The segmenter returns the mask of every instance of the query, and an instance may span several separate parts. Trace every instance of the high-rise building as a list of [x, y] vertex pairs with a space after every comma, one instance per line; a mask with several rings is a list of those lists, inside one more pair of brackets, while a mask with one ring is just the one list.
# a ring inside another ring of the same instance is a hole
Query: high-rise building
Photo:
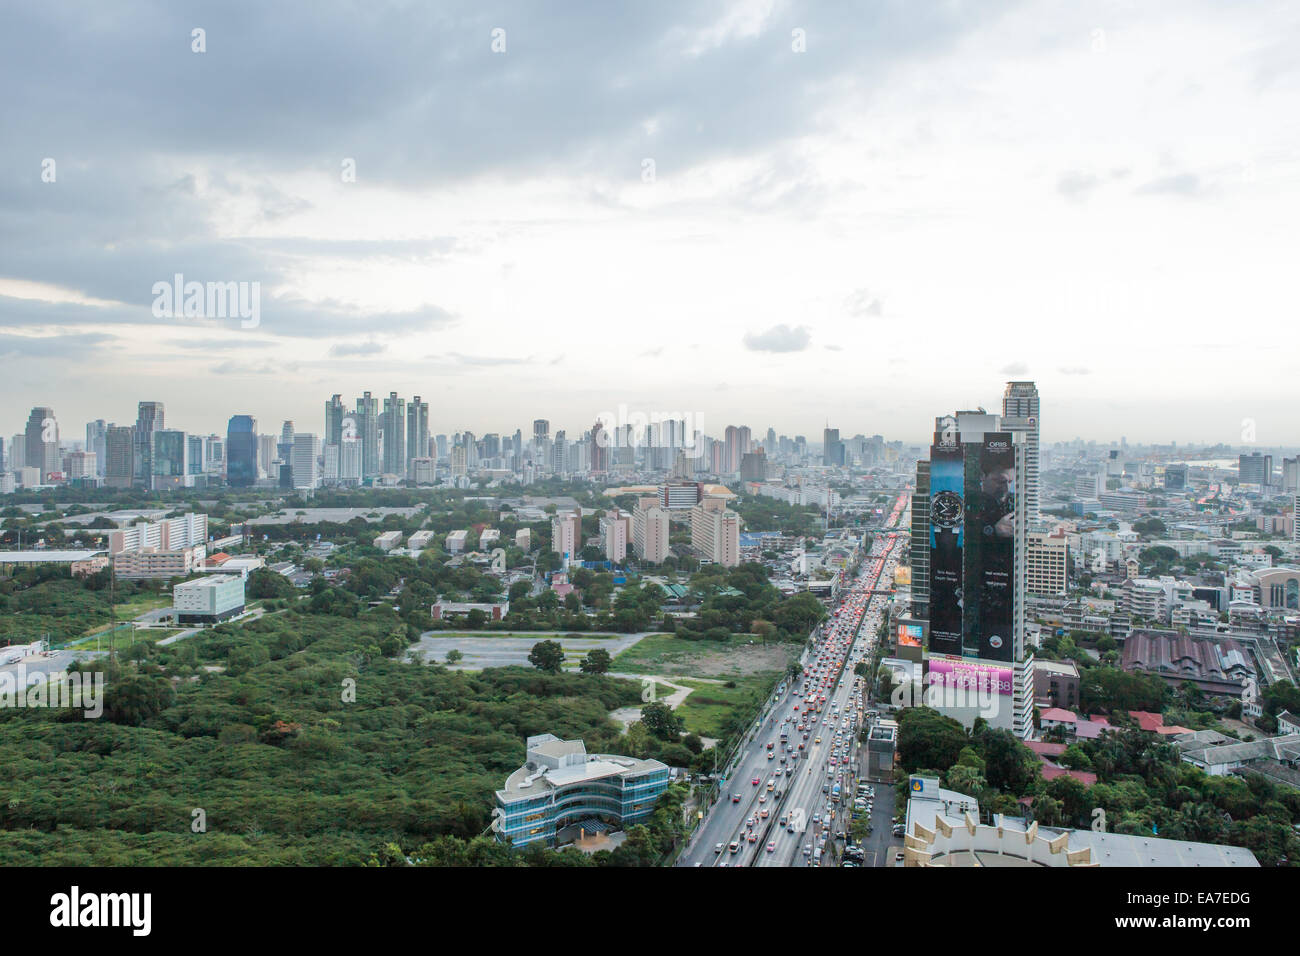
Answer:
[[133, 471], [134, 482], [149, 488], [151, 483], [153, 470], [152, 461], [152, 433], [165, 428], [165, 410], [163, 402], [143, 401], [138, 403], [138, 413], [135, 427]]
[[533, 440], [535, 444], [542, 443], [548, 441], [550, 436], [550, 424], [548, 420], [542, 419], [538, 419], [533, 421]]
[[1040, 520], [1040, 468], [1039, 451], [1040, 429], [1040, 397], [1035, 383], [1031, 381], [1015, 381], [1006, 383], [1003, 399], [1003, 415], [1002, 426], [1006, 431], [1024, 433], [1025, 478], [1021, 492], [1025, 500], [1027, 520], [1032, 523]]
[[379, 451], [379, 403], [368, 390], [356, 401], [355, 430], [362, 447], [362, 470], [364, 480], [381, 474], [382, 466]]
[[670, 526], [670, 514], [667, 508], [662, 506], [657, 498], [645, 497], [639, 500], [632, 517], [633, 548], [636, 555], [642, 561], [653, 564], [661, 563], [669, 556]]
[[823, 450], [823, 465], [832, 467], [845, 466], [845, 447], [840, 438], [839, 430], [827, 427], [824, 431]]
[[1263, 455], [1257, 451], [1249, 455], [1243, 454], [1239, 456], [1239, 482], [1265, 486], [1272, 485], [1272, 455]]
[[258, 477], [258, 440], [256, 419], [249, 415], [234, 415], [228, 421], [226, 445], [226, 482], [231, 487], [241, 488], [254, 487]]
[[601, 538], [606, 560], [618, 564], [625, 562], [631, 531], [631, 516], [617, 508], [613, 508], [602, 517], [600, 523]]
[[295, 423], [287, 420], [282, 423], [282, 427], [277, 445], [277, 457], [281, 463], [291, 465], [294, 449]]
[[1170, 464], [1165, 466], [1163, 481], [1164, 490], [1175, 491], [1187, 490], [1188, 465], [1184, 464]]
[[276, 440], [274, 435], [259, 434], [257, 438], [258, 458], [259, 478], [276, 478], [278, 474], [275, 467], [275, 463], [277, 459]]
[[1287, 493], [1295, 493], [1300, 492], [1300, 456], [1293, 458], [1282, 458], [1282, 492]]
[[187, 487], [189, 449], [186, 433], [182, 431], [169, 429], [160, 429], [151, 433], [150, 461], [152, 470], [149, 487], [153, 490], [169, 490]]
[[1041, 596], [1064, 596], [1067, 590], [1068, 545], [1064, 531], [1057, 530], [1052, 532], [1030, 531], [1026, 534], [1026, 593]]
[[924, 620], [929, 620], [930, 548], [929, 500], [930, 496], [930, 462], [923, 459], [916, 462], [916, 487], [911, 502], [911, 540], [910, 555], [912, 616]]
[[719, 498], [704, 498], [690, 511], [691, 525], [691, 545], [703, 559], [728, 567], [739, 565], [739, 540], [740, 522], [739, 515], [727, 509], [724, 500]]
[[581, 517], [580, 512], [571, 510], [556, 513], [552, 520], [552, 550], [570, 561], [577, 560], [582, 546]]
[[415, 459], [426, 459], [431, 457], [431, 448], [428, 417], [429, 413], [428, 401], [422, 401], [421, 396], [417, 395], [407, 404], [407, 432], [405, 454], [409, 472], [409, 462]]
[[320, 464], [321, 444], [318, 436], [308, 433], [295, 433], [292, 456], [292, 465], [293, 487], [298, 490], [314, 490], [321, 485], [321, 469]]
[[[107, 457], [106, 439], [107, 435], [107, 423], [101, 419], [86, 423], [86, 451], [95, 453], [99, 477], [103, 476]], [[0, 454], [0, 459], [4, 458]]]
[[341, 395], [336, 393], [325, 404], [325, 428], [322, 439], [324, 445], [339, 445], [343, 442], [344, 426], [344, 420], [347, 415], [346, 405], [343, 403]]
[[590, 472], [595, 473], [607, 473], [610, 469], [609, 462], [610, 438], [601, 421], [597, 420], [592, 427], [590, 443]]
[[104, 471], [106, 486], [113, 488], [130, 488], [133, 482], [134, 466], [135, 430], [128, 426], [118, 426], [110, 424], [106, 432], [106, 452], [107, 458]]
[[52, 408], [46, 407], [34, 407], [30, 412], [25, 432], [25, 466], [38, 469], [40, 482], [45, 483], [51, 474], [58, 472], [61, 466], [58, 453], [59, 439], [58, 424]]
[[931, 695], [926, 702], [969, 727], [979, 718], [1024, 738], [1032, 731], [1032, 654], [1025, 653], [1026, 501], [1019, 491], [1025, 479], [1027, 434], [1003, 430], [1000, 416], [978, 411], [937, 418], [929, 466], [929, 527], [930, 571], [927, 681]]
[[406, 404], [404, 399], [398, 397], [397, 392], [392, 392], [384, 401], [381, 421], [382, 443], [382, 473], [403, 476], [406, 472], [406, 455], [405, 451], [406, 433]]

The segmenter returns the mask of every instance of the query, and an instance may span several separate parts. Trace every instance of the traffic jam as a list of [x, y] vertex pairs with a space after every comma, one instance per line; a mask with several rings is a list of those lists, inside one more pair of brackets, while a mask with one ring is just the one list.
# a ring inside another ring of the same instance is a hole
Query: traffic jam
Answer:
[[[866, 816], [869, 834], [875, 789], [857, 774], [857, 735], [864, 721], [876, 713], [863, 711], [863, 677], [853, 674], [854, 665], [870, 657], [885, 602], [871, 599], [891, 557], [897, 534], [879, 534], [860, 571], [838, 606], [813, 635], [814, 642], [802, 673], [793, 678], [789, 711], [782, 715], [777, 736], [765, 742], [770, 773], [751, 776], [747, 783], [758, 791], [758, 800], [729, 845], [715, 845], [720, 865], [756, 865], [769, 853], [791, 858], [794, 864], [821, 866], [838, 817], [845, 810], [850, 821]], [[842, 866], [860, 865], [864, 851], [846, 840]], [[885, 528], [895, 528], [908, 499], [900, 495]], [[777, 811], [774, 806], [787, 791], [794, 806]], [[740, 803], [744, 796], [738, 791], [731, 793], [731, 803]], [[772, 858], [761, 865], [789, 865]], [[786, 692], [784, 683], [776, 692], [779, 700]], [[847, 672], [852, 684], [841, 683]], [[776, 812], [775, 827], [768, 823]]]

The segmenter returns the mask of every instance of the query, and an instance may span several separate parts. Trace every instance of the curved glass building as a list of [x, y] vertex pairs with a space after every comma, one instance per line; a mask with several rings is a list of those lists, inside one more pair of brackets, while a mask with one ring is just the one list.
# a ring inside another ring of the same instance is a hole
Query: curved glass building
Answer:
[[527, 738], [527, 762], [509, 777], [503, 790], [496, 791], [495, 831], [498, 839], [519, 846], [541, 841], [554, 846], [557, 832], [572, 824], [593, 819], [622, 828], [650, 817], [658, 798], [669, 784], [669, 767], [659, 761], [604, 754], [587, 754], [583, 740], [566, 741], [548, 733]]

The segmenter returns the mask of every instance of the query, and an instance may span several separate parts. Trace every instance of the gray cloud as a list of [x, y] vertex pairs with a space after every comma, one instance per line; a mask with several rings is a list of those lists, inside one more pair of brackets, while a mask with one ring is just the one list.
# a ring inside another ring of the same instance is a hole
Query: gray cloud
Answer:
[[746, 348], [752, 351], [761, 351], [783, 353], [803, 351], [810, 344], [811, 336], [807, 329], [802, 326], [793, 327], [781, 324], [760, 333], [748, 333], [742, 338]]
[[883, 305], [880, 299], [872, 294], [866, 289], [857, 289], [845, 299], [845, 306], [851, 315], [860, 318], [877, 318], [883, 316]]
[[1140, 195], [1167, 195], [1193, 198], [1205, 195], [1209, 190], [1208, 186], [1198, 175], [1191, 173], [1181, 173], [1158, 178], [1150, 181], [1137, 188], [1135, 192]]
[[1022, 375], [1028, 373], [1029, 367], [1023, 362], [1017, 361], [1004, 366], [999, 370], [1000, 374], [1009, 375]]
[[1085, 367], [1079, 366], [1066, 366], [1058, 368], [1058, 372], [1064, 375], [1074, 376], [1079, 375], [1087, 375], [1091, 374], [1091, 370]]
[[329, 354], [334, 357], [346, 357], [371, 356], [384, 353], [387, 347], [379, 342], [370, 341], [357, 343], [340, 343], [331, 347]]

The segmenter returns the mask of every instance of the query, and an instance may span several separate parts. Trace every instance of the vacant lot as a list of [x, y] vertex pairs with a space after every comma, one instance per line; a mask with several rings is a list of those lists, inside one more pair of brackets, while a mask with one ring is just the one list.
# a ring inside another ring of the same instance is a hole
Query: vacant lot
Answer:
[[724, 679], [740, 679], [759, 676], [774, 678], [785, 670], [789, 662], [798, 656], [798, 645], [769, 645], [741, 643], [750, 639], [750, 635], [740, 635], [725, 645], [709, 641], [690, 641], [668, 635], [652, 635], [615, 657], [613, 671]]

